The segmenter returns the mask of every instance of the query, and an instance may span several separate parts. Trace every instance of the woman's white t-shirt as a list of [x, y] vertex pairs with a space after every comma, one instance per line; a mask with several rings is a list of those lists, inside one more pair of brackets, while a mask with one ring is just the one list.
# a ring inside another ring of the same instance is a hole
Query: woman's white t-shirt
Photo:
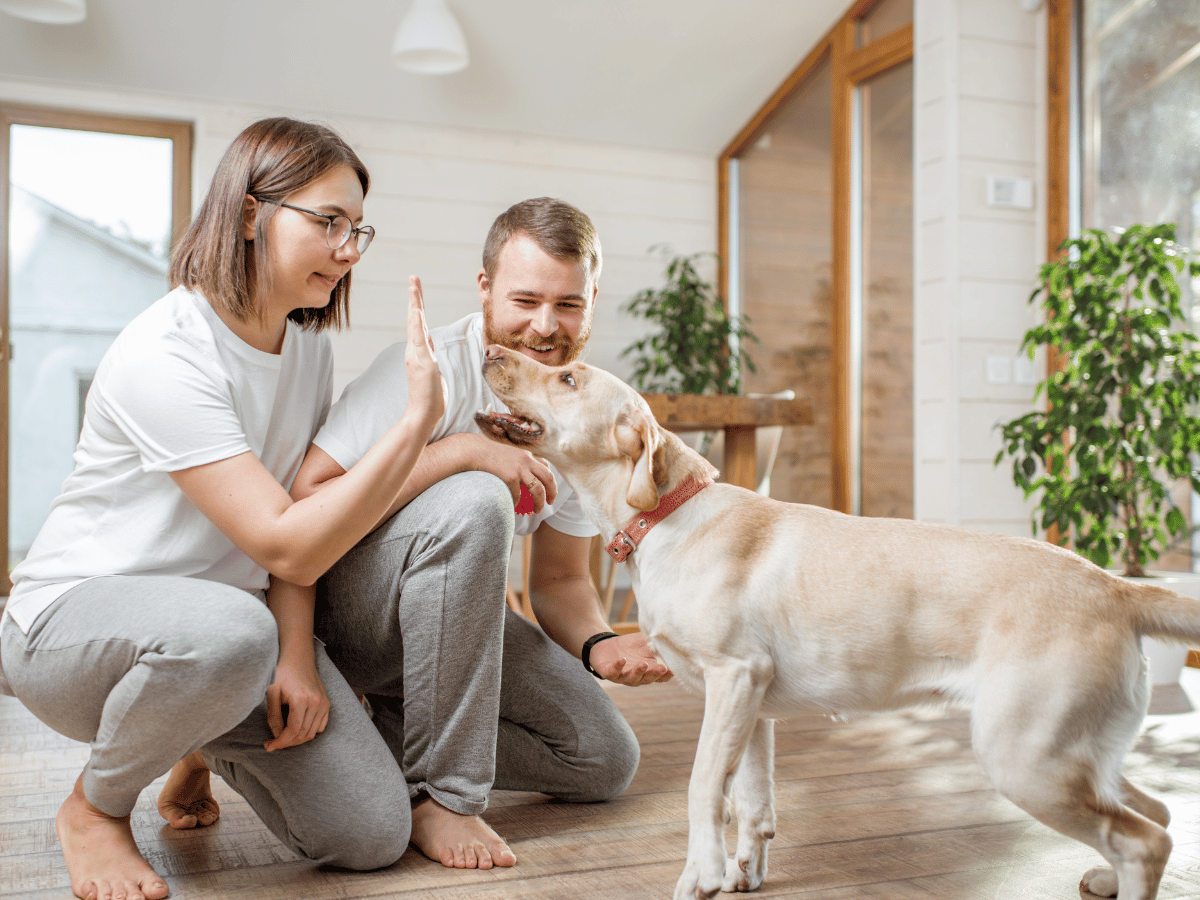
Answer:
[[179, 287], [137, 316], [121, 333], [102, 359], [89, 392], [73, 474], [67, 479], [27, 557], [12, 573], [14, 587], [5, 612], [25, 633], [39, 613], [71, 587], [88, 578], [104, 575], [170, 575], [203, 578], [258, 593], [268, 586], [268, 572], [243, 553], [185, 497], [168, 474], [252, 451], [284, 488], [289, 490], [311, 441], [331, 407], [332, 351], [329, 337], [288, 321], [281, 354], [270, 354], [251, 347], [229, 329], [202, 296]]

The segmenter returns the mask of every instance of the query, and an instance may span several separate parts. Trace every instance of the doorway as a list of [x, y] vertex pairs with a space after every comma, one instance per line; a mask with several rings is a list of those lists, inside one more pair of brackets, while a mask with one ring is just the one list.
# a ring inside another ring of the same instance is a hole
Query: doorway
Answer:
[[721, 284], [731, 312], [744, 315], [761, 343], [748, 348], [760, 371], [743, 379], [746, 390], [768, 393], [790, 388], [813, 403], [816, 429], [786, 429], [772, 475], [772, 497], [824, 506], [855, 514], [911, 517], [913, 510], [912, 298], [913, 130], [913, 0], [859, 0], [818, 44], [721, 155], [719, 184]]

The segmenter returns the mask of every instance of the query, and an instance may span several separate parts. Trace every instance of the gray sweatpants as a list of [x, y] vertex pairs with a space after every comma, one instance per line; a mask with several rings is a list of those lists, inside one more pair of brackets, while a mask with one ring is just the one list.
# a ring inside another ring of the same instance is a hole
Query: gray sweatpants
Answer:
[[[331, 707], [327, 730], [308, 743], [269, 754], [265, 693], [274, 676], [279, 644], [274, 618], [260, 600], [238, 589], [189, 577], [116, 576], [93, 579], [69, 591], [37, 618], [27, 635], [7, 621], [0, 636], [5, 673], [20, 701], [53, 730], [92, 745], [82, 782], [90, 803], [112, 816], [128, 815], [142, 789], [195, 749], [245, 799], [276, 836], [295, 853], [317, 862], [364, 870], [392, 864], [407, 847], [411, 826], [410, 798], [424, 791], [458, 813], [485, 809], [489, 787], [541, 791], [572, 801], [603, 800], [623, 792], [638, 765], [638, 746], [631, 730], [593, 677], [535, 626], [506, 609], [504, 581], [513, 531], [512, 498], [498, 478], [467, 472], [435, 485], [359, 544], [322, 582], [316, 658]], [[370, 694], [376, 718], [369, 720], [354, 692]]]
[[627, 786], [637, 767], [640, 749], [629, 726], [595, 678], [539, 628], [507, 608], [505, 601], [507, 566], [513, 538], [514, 508], [506, 485], [488, 473], [470, 472], [453, 476], [427, 490], [349, 552], [319, 583], [317, 633], [353, 689], [368, 696], [375, 714], [374, 722], [406, 776], [410, 796], [427, 793], [447, 808], [468, 815], [484, 810], [490, 788], [542, 792], [571, 801], [599, 801], [619, 795]]
[[38, 718], [63, 735], [92, 744], [82, 777], [85, 794], [93, 805], [114, 817], [130, 814], [142, 789], [189, 753], [200, 749], [210, 767], [241, 793], [274, 834], [295, 853], [318, 862], [365, 870], [389, 865], [401, 856], [409, 841], [411, 809], [405, 781], [389, 750], [319, 643], [315, 642], [318, 670], [332, 705], [327, 729], [312, 742], [268, 754], [262, 746], [272, 736], [266, 718], [265, 691], [272, 680], [279, 651], [274, 617], [260, 600], [238, 589], [191, 577], [98, 577], [72, 589], [38, 617], [26, 636], [11, 621], [4, 624], [1, 650], [5, 671], [17, 696]]

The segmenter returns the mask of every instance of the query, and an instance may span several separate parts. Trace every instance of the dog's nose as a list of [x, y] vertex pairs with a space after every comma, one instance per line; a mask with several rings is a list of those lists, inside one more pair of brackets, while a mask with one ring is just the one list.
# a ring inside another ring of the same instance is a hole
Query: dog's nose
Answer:
[[491, 344], [486, 349], [486, 358], [490, 361], [496, 361], [507, 355], [507, 350], [502, 346], [495, 344]]

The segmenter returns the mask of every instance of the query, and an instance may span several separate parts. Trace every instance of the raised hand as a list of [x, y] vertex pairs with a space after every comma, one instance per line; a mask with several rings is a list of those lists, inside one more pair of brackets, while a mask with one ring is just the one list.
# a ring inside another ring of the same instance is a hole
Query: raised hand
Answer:
[[412, 274], [409, 279], [408, 333], [405, 356], [408, 385], [408, 414], [418, 416], [431, 428], [443, 415], [446, 408], [447, 388], [434, 353], [434, 346], [427, 326], [420, 278]]

